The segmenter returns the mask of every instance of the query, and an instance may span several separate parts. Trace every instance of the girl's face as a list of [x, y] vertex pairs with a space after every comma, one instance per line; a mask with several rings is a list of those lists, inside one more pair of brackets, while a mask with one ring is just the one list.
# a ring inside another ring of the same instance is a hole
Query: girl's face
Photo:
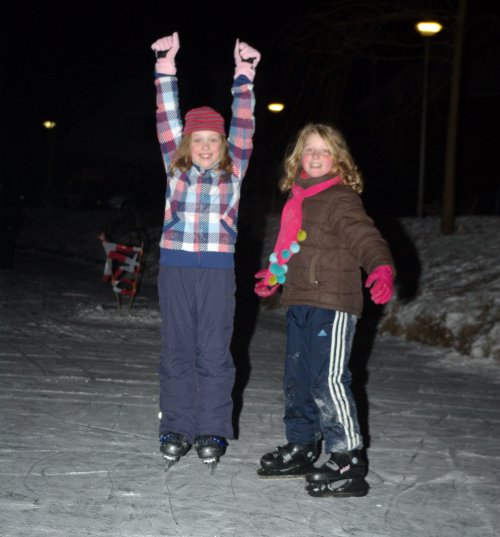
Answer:
[[196, 131], [191, 134], [190, 149], [192, 162], [204, 169], [210, 169], [221, 160], [221, 151], [222, 143], [221, 136], [219, 133], [212, 131]]
[[316, 133], [312, 133], [307, 136], [301, 158], [302, 168], [307, 175], [312, 178], [316, 178], [331, 172], [334, 166], [334, 160], [330, 149], [322, 137]]

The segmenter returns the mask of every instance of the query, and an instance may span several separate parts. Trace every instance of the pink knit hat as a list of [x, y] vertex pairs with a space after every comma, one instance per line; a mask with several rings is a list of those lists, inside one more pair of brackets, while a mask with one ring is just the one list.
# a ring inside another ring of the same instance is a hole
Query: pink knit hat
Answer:
[[225, 136], [224, 124], [224, 120], [222, 116], [212, 108], [205, 106], [198, 108], [194, 108], [187, 112], [185, 119], [184, 134], [188, 134], [197, 131], [213, 131]]

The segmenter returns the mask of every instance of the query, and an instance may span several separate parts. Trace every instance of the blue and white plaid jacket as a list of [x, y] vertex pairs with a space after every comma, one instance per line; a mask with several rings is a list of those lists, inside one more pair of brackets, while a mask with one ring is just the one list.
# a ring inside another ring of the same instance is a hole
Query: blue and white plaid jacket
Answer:
[[163, 229], [160, 244], [160, 263], [172, 266], [209, 268], [230, 268], [234, 266], [234, 250], [237, 234], [237, 219], [241, 185], [248, 166], [253, 147], [252, 139], [255, 126], [253, 111], [255, 104], [253, 85], [245, 76], [239, 76], [234, 82], [231, 90], [233, 95], [232, 112], [228, 141], [229, 153], [232, 163], [232, 175], [221, 180], [222, 173], [214, 169], [204, 170], [195, 165], [185, 172], [170, 168], [176, 150], [181, 139], [183, 127], [179, 109], [177, 77], [157, 73], [155, 81], [157, 98], [157, 133], [167, 175], [166, 198]]

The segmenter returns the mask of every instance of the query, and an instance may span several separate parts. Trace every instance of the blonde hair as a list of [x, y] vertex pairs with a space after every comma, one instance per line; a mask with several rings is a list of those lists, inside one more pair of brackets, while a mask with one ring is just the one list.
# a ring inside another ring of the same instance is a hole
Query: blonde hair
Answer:
[[[179, 171], [184, 172], [191, 168], [193, 164], [191, 156], [191, 138], [192, 134], [188, 133], [182, 137], [172, 162], [171, 169], [177, 168]], [[221, 159], [217, 168], [227, 176], [231, 175], [232, 171], [232, 162], [229, 155], [228, 143], [225, 137], [219, 134], [221, 141]]]
[[343, 184], [353, 189], [356, 193], [360, 194], [363, 190], [363, 180], [362, 175], [352, 157], [345, 139], [342, 133], [336, 128], [329, 125], [318, 123], [307, 123], [299, 132], [296, 137], [295, 142], [288, 150], [284, 162], [284, 168], [285, 174], [280, 183], [280, 189], [284, 192], [291, 189], [295, 180], [301, 171], [302, 167], [302, 157], [307, 137], [312, 134], [317, 134], [322, 138], [329, 148], [334, 162], [334, 167], [331, 172], [337, 174], [341, 177]]

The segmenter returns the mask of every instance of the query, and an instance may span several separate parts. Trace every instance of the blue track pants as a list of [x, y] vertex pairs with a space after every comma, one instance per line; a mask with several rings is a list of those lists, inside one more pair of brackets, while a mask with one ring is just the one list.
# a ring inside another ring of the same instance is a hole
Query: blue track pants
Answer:
[[357, 319], [353, 314], [303, 305], [289, 307], [287, 314], [287, 351], [283, 386], [285, 399], [285, 421], [287, 441], [293, 443], [308, 444], [323, 438], [326, 452], [351, 450], [362, 447], [362, 439], [357, 418], [357, 412], [351, 389], [351, 373], [348, 366]]

